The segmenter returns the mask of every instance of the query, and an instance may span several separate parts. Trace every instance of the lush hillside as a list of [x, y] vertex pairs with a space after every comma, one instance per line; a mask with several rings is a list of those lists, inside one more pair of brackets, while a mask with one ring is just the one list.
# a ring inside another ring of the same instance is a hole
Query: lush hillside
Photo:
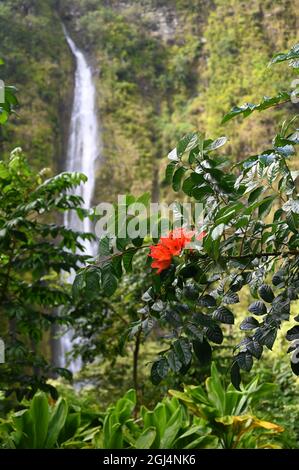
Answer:
[[[62, 13], [78, 41], [94, 60], [98, 74], [97, 83], [104, 144], [104, 164], [100, 170], [97, 199], [113, 199], [115, 194], [126, 191], [152, 190], [154, 198], [158, 198], [158, 187], [164, 178], [159, 159], [165, 154], [180, 135], [196, 127], [214, 137], [219, 133], [226, 133], [227, 129], [220, 124], [223, 114], [235, 104], [258, 100], [266, 91], [275, 93], [279, 88], [289, 87], [291, 74], [284, 71], [267, 69], [266, 64], [276, 48], [283, 50], [295, 42], [297, 31], [295, 5], [288, 1], [278, 1], [273, 9], [272, 2], [248, 2], [237, 0], [154, 1], [126, 2], [97, 0], [83, 1], [63, 2], [64, 7]], [[243, 153], [257, 150], [256, 140], [268, 141], [268, 135], [256, 124], [249, 121], [238, 127], [238, 123], [229, 126], [229, 136], [234, 142], [233, 159], [239, 158]], [[269, 127], [283, 117], [278, 109], [274, 115], [267, 114], [259, 119]]]
[[1, 133], [1, 145], [6, 152], [10, 151], [13, 147], [20, 146], [28, 153], [32, 163], [39, 168], [46, 166], [57, 168], [63, 152], [63, 142], [67, 132], [68, 110], [72, 97], [72, 76], [73, 72], [72, 59], [67, 46], [65, 42], [60, 20], [57, 13], [56, 2], [45, 0], [36, 2], [32, 1], [6, 0], [0, 2], [0, 35], [1, 39], [0, 56], [6, 62], [1, 67], [1, 77], [8, 84], [16, 84], [18, 91], [20, 106], [18, 115]]
[[101, 0], [31, 1], [10, 0], [0, 3], [1, 53], [6, 62], [1, 75], [8, 81], [16, 83], [20, 91], [21, 105], [19, 115], [2, 136], [2, 144], [7, 151], [17, 144], [29, 151], [31, 160], [39, 167], [46, 165], [56, 166], [63, 154], [72, 92], [72, 59], [64, 38], [61, 26], [61, 19], [93, 63], [98, 94], [98, 104], [104, 143], [102, 166], [99, 170], [95, 200], [113, 200], [117, 193], [151, 191], [154, 199], [167, 196], [163, 183], [163, 164], [161, 159], [181, 135], [195, 127], [211, 136], [227, 133], [234, 144], [226, 149], [232, 159], [257, 150], [257, 141], [268, 142], [269, 136], [265, 130], [276, 125], [283, 116], [280, 110], [240, 124], [236, 121], [228, 127], [221, 125], [221, 117], [232, 106], [246, 101], [255, 102], [266, 93], [274, 93], [279, 89], [290, 86], [291, 75], [282, 68], [270, 69], [265, 67], [274, 51], [286, 49], [295, 42], [297, 33], [295, 3], [285, 0], [271, 2], [232, 0], [179, 0], [109, 1]]

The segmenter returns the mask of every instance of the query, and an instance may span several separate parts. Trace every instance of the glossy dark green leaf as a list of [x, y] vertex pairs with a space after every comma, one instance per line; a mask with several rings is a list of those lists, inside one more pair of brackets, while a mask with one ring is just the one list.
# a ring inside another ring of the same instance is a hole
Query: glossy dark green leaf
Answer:
[[195, 314], [193, 318], [195, 322], [203, 326], [213, 326], [215, 323], [210, 315], [198, 312], [198, 313]]
[[124, 268], [127, 273], [132, 272], [132, 266], [133, 258], [136, 252], [136, 250], [132, 249], [128, 249], [123, 253], [122, 258]]
[[167, 166], [165, 172], [165, 179], [168, 184], [170, 184], [172, 181], [173, 175], [176, 167], [176, 163], [174, 162], [169, 162]]
[[195, 184], [190, 175], [189, 177], [184, 180], [182, 187], [182, 191], [189, 196], [193, 195], [192, 194], [192, 192], [195, 186]]
[[172, 185], [173, 190], [176, 192], [178, 192], [179, 191], [181, 187], [182, 179], [186, 170], [185, 168], [181, 166], [175, 172], [173, 176]]
[[273, 291], [269, 285], [264, 284], [260, 286], [258, 290], [260, 297], [266, 302], [271, 303], [274, 299], [275, 296], [274, 295]]
[[240, 302], [239, 295], [237, 293], [233, 292], [229, 292], [223, 297], [222, 302], [226, 304], [236, 304]]
[[251, 192], [248, 198], [248, 203], [250, 204], [256, 201], [263, 192], [265, 188], [262, 186], [257, 188]]
[[261, 301], [255, 301], [248, 307], [248, 311], [251, 313], [255, 315], [264, 315], [267, 313], [267, 309], [265, 304]]
[[291, 361], [291, 368], [293, 372], [296, 376], [299, 376], [299, 359], [298, 362], [295, 362]]
[[104, 256], [109, 256], [110, 254], [110, 238], [107, 236], [102, 236], [99, 243], [99, 255]]
[[105, 293], [108, 297], [112, 295], [115, 291], [117, 288], [118, 283], [117, 280], [116, 276], [114, 275], [110, 266], [106, 267], [102, 270], [102, 287]]
[[177, 355], [174, 350], [172, 350], [168, 353], [167, 358], [170, 369], [174, 371], [175, 373], [179, 372], [182, 367], [182, 363]]
[[213, 319], [214, 319], [221, 322], [221, 323], [228, 324], [234, 324], [234, 316], [232, 312], [227, 308], [223, 306], [219, 306], [213, 313]]
[[299, 44], [295, 44], [287, 53], [279, 53], [275, 55], [274, 56], [271, 61], [271, 64], [274, 64], [286, 61], [297, 61], [299, 58]]
[[293, 341], [294, 340], [299, 339], [299, 325], [296, 325], [287, 331], [286, 335], [286, 339], [289, 341]]
[[275, 328], [261, 328], [257, 330], [256, 329], [255, 338], [260, 344], [265, 345], [268, 349], [272, 350], [275, 340], [277, 336], [277, 329]]
[[263, 351], [263, 346], [256, 341], [257, 340], [251, 340], [253, 341], [249, 341], [247, 345], [247, 349], [251, 354], [253, 356], [258, 359], [260, 359], [262, 355]]
[[278, 286], [284, 282], [284, 276], [282, 272], [278, 272], [274, 274], [272, 278], [272, 283], [274, 286]]
[[185, 338], [181, 338], [179, 339], [173, 343], [174, 350], [182, 364], [187, 366], [190, 363], [192, 356], [190, 345], [190, 342]]
[[221, 329], [218, 325], [214, 325], [212, 326], [207, 328], [206, 335], [209, 340], [217, 344], [222, 344], [223, 340], [223, 334]]
[[249, 353], [242, 352], [238, 354], [236, 358], [240, 368], [248, 372], [250, 371], [253, 365], [253, 362], [252, 355]]
[[230, 112], [225, 115], [222, 120], [222, 124], [237, 116], [241, 115], [245, 118], [250, 115], [254, 111], [261, 111], [278, 104], [282, 102], [290, 100], [290, 92], [279, 92], [276, 96], [272, 97], [264, 97], [262, 101], [258, 104], [247, 103], [242, 106], [236, 106], [231, 109]]
[[251, 330], [256, 328], [259, 326], [259, 322], [253, 317], [247, 317], [241, 322], [240, 327], [240, 329], [243, 330]]
[[184, 153], [189, 151], [197, 145], [198, 141], [198, 134], [197, 132], [193, 132], [184, 136], [179, 142], [177, 146], [177, 152], [178, 156], [182, 156]]
[[197, 200], [200, 201], [204, 200], [207, 196], [213, 194], [214, 192], [211, 186], [205, 184], [201, 186], [194, 188], [192, 192], [192, 196]]
[[266, 216], [270, 211], [272, 207], [275, 196], [271, 196], [269, 197], [264, 199], [262, 203], [260, 205], [258, 209], [258, 215], [260, 219]]
[[240, 369], [239, 365], [237, 361], [235, 361], [232, 366], [230, 371], [231, 381], [233, 385], [236, 389], [240, 391], [241, 378]]
[[204, 338], [201, 342], [201, 340], [194, 340], [192, 344], [193, 344], [193, 347], [194, 353], [201, 365], [206, 365], [210, 363], [212, 358], [212, 350], [210, 344]]
[[153, 364], [151, 370], [151, 378], [152, 382], [154, 385], [158, 385], [167, 375], [169, 370], [169, 365], [167, 360], [165, 357], [161, 357], [159, 360], [154, 363]]
[[216, 306], [216, 299], [212, 296], [208, 294], [205, 295], [199, 298], [198, 303], [199, 306], [206, 307], [212, 307]]
[[210, 143], [206, 146], [204, 146], [204, 150], [208, 152], [209, 151], [213, 151], [217, 149], [226, 144], [227, 140], [228, 140], [226, 136], [221, 136], [223, 137], [218, 138]]

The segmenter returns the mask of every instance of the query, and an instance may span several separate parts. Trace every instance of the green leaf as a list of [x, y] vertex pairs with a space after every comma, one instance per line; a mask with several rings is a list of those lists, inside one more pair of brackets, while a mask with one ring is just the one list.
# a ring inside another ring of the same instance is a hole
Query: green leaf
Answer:
[[35, 395], [31, 403], [30, 411], [34, 425], [34, 448], [38, 449], [42, 449], [44, 446], [48, 431], [49, 417], [49, 407], [47, 398], [44, 393], [40, 392]]
[[155, 440], [156, 436], [156, 429], [153, 427], [149, 427], [144, 430], [138, 438], [135, 443], [135, 448], [138, 449], [150, 449]]
[[170, 369], [174, 371], [175, 373], [179, 372], [183, 365], [179, 358], [175, 352], [175, 351], [172, 350], [168, 353], [167, 358]]
[[299, 44], [296, 44], [291, 48], [289, 52], [285, 53], [279, 53], [274, 56], [271, 61], [270, 64], [274, 64], [286, 61], [297, 61], [295, 60], [299, 59]]
[[287, 331], [286, 335], [286, 339], [289, 341], [291, 341], [299, 339], [299, 325], [296, 325]]
[[173, 343], [173, 346], [174, 350], [182, 364], [186, 366], [190, 363], [192, 356], [190, 345], [189, 341], [185, 338], [181, 338], [179, 339]]
[[112, 295], [115, 291], [117, 289], [117, 285], [118, 285], [116, 276], [112, 273], [112, 270], [110, 265], [106, 266], [102, 269], [102, 287], [105, 293], [108, 297]]
[[257, 188], [251, 192], [248, 198], [248, 203], [251, 204], [256, 201], [263, 192], [266, 189], [262, 186]]
[[241, 322], [240, 327], [240, 329], [243, 330], [251, 330], [256, 328], [259, 326], [259, 322], [253, 317], [247, 317]]
[[224, 231], [225, 227], [225, 225], [221, 223], [221, 224], [218, 225], [213, 229], [211, 234], [212, 240], [216, 240], [220, 238], [222, 235]]
[[237, 293], [233, 292], [229, 292], [223, 297], [222, 302], [226, 304], [236, 304], [240, 302], [239, 295]]
[[221, 329], [218, 325], [214, 325], [207, 328], [206, 335], [209, 340], [217, 344], [222, 344], [223, 340], [223, 334]]
[[197, 327], [197, 326], [192, 323], [188, 322], [186, 326], [187, 334], [189, 336], [202, 340], [203, 338], [203, 333], [202, 329]]
[[272, 283], [274, 286], [278, 286], [284, 282], [284, 276], [282, 272], [280, 271], [279, 271], [273, 275], [272, 279]]
[[152, 365], [151, 372], [151, 378], [152, 382], [154, 385], [158, 385], [161, 381], [161, 380], [167, 376], [169, 368], [168, 362], [166, 358], [164, 357], [163, 357], [157, 361]]
[[195, 184], [191, 176], [189, 176], [189, 177], [185, 179], [183, 185], [182, 184], [182, 189], [184, 193], [190, 196], [192, 195], [192, 192], [195, 186]]
[[288, 211], [286, 215], [286, 220], [287, 224], [290, 229], [294, 234], [298, 234], [299, 224], [299, 219], [298, 215], [291, 211]]
[[212, 307], [216, 306], [216, 299], [212, 296], [208, 294], [205, 295], [199, 298], [198, 303], [199, 306], [206, 307]]
[[275, 196], [269, 196], [269, 197], [264, 199], [262, 203], [260, 205], [258, 209], [258, 215], [260, 219], [266, 216], [270, 211], [272, 207], [273, 202], [275, 198]]
[[201, 365], [205, 365], [210, 364], [212, 357], [212, 350], [210, 345], [206, 339], [201, 340], [203, 341], [197, 340], [195, 340], [192, 342], [195, 355], [199, 361]]
[[203, 326], [213, 326], [215, 323], [210, 315], [197, 312], [194, 316], [194, 320], [197, 324], [198, 323]]
[[68, 411], [68, 407], [65, 399], [60, 398], [56, 404], [52, 413], [50, 419], [47, 438], [45, 443], [44, 448], [49, 449], [53, 448], [58, 438], [59, 434], [65, 423]]
[[81, 270], [76, 276], [72, 286], [72, 294], [74, 298], [74, 299], [78, 299], [81, 294], [83, 290], [86, 285], [85, 280], [85, 271]]
[[108, 236], [104, 236], [100, 238], [99, 245], [99, 255], [102, 256], [109, 256], [110, 254], [110, 239]]
[[0, 161], [0, 179], [5, 179], [3, 180], [10, 178], [10, 173], [6, 165], [3, 161]]
[[265, 284], [264, 284], [260, 286], [258, 290], [260, 297], [266, 302], [271, 303], [274, 299], [274, 294], [270, 286]]
[[166, 183], [170, 184], [172, 181], [173, 175], [175, 170], [176, 164], [175, 162], [170, 162], [167, 166], [165, 172], [165, 177]]
[[208, 151], [212, 151], [217, 149], [226, 144], [227, 140], [228, 140], [226, 136], [221, 136], [223, 137], [218, 138], [210, 143], [205, 147], [204, 145], [204, 150], [208, 152]]
[[207, 196], [214, 193], [212, 187], [205, 184], [199, 187], [195, 187], [192, 192], [192, 196], [198, 201], [201, 201], [205, 199], [206, 197]]
[[244, 119], [248, 116], [254, 111], [261, 111], [278, 104], [282, 102], [290, 100], [290, 92], [281, 91], [277, 95], [273, 97], [269, 97], [265, 96], [260, 103], [256, 105], [251, 103], [247, 103], [242, 106], [236, 106], [231, 109], [230, 112], [225, 115], [222, 120], [222, 124], [239, 115], [243, 115]]
[[8, 112], [4, 110], [4, 109], [0, 107], [0, 124], [5, 124], [9, 117], [9, 116]]
[[263, 346], [258, 343], [257, 341], [253, 340], [251, 341], [249, 341], [246, 347], [247, 347], [247, 349], [255, 358], [260, 359], [262, 355], [263, 350]]
[[250, 371], [253, 365], [253, 360], [251, 354], [243, 352], [242, 352], [238, 354], [236, 358], [238, 362], [239, 367], [244, 370], [248, 372]]
[[225, 224], [231, 221], [238, 212], [244, 207], [242, 203], [234, 203], [232, 204], [227, 206], [220, 209], [217, 213], [215, 217], [215, 223], [220, 224]]
[[173, 190], [176, 192], [180, 191], [182, 179], [184, 174], [186, 170], [187, 169], [181, 166], [175, 172], [173, 176], [172, 185]]
[[151, 200], [151, 196], [150, 192], [146, 192], [144, 193], [136, 199], [136, 202], [139, 203], [144, 204], [142, 205], [148, 206]]
[[261, 344], [265, 345], [268, 349], [272, 350], [273, 345], [275, 341], [277, 334], [277, 329], [275, 328], [260, 328], [255, 332], [254, 339], [255, 339]]
[[[86, 297], [94, 297], [100, 289], [101, 269], [95, 266], [90, 266], [85, 270], [84, 275], [85, 284], [84, 295]], [[110, 270], [110, 265], [109, 268]]]
[[177, 155], [177, 150], [175, 147], [170, 153], [169, 151], [168, 158], [171, 162], [173, 162], [177, 163], [179, 160], [178, 153]]
[[122, 276], [122, 271], [123, 273], [122, 266], [122, 256], [114, 256], [111, 258], [111, 262], [113, 269], [113, 270], [117, 278], [120, 279]]
[[133, 258], [136, 252], [136, 250], [132, 249], [128, 249], [123, 253], [122, 257], [124, 269], [125, 269], [127, 273], [132, 272], [132, 266]]
[[198, 134], [197, 132], [193, 132], [184, 136], [179, 142], [177, 146], [177, 153], [179, 157], [183, 155], [184, 153], [189, 151], [193, 148], [198, 144]]
[[236, 362], [234, 362], [231, 368], [230, 374], [231, 376], [231, 381], [233, 385], [236, 389], [240, 391], [241, 377], [239, 364]]
[[218, 307], [213, 313], [213, 319], [214, 319], [221, 322], [221, 323], [228, 324], [234, 324], [234, 316], [232, 312], [227, 308], [223, 306]]
[[255, 301], [249, 306], [248, 311], [253, 314], [256, 315], [264, 315], [267, 313], [267, 309], [265, 305], [262, 301]]

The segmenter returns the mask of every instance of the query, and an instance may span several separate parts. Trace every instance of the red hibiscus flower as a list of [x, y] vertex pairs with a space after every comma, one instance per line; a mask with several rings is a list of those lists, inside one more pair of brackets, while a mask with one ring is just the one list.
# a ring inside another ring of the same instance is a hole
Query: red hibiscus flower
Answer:
[[[194, 231], [188, 231], [183, 228], [177, 228], [169, 233], [167, 237], [161, 237], [159, 243], [150, 247], [150, 255], [154, 260], [151, 265], [152, 268], [158, 268], [157, 274], [160, 274], [163, 270], [168, 269], [174, 256], [179, 256], [186, 245], [190, 243], [195, 233]], [[201, 240], [206, 234], [203, 230], [197, 237], [196, 236], [197, 240]]]

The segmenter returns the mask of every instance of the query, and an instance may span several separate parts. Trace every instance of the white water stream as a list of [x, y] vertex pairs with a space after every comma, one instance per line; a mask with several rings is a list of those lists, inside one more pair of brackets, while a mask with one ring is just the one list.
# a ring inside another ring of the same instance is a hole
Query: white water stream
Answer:
[[[95, 186], [96, 167], [100, 156], [100, 136], [96, 108], [96, 89], [93, 81], [92, 70], [81, 50], [79, 50], [64, 27], [65, 37], [75, 60], [76, 67], [75, 72], [73, 103], [69, 131], [65, 171], [84, 173], [89, 180], [76, 189], [75, 193], [81, 196], [84, 201], [84, 207], [91, 208]], [[92, 222], [86, 218], [82, 222], [77, 216], [74, 210], [65, 214], [64, 221], [64, 226], [83, 232], [93, 232]], [[73, 332], [71, 330], [61, 337], [61, 364], [66, 367], [67, 359], [66, 361], [67, 354], [72, 348], [72, 342]], [[74, 360], [67, 366], [74, 372], [78, 371], [81, 367], [81, 360]], [[85, 254], [95, 255], [94, 245], [88, 241], [85, 241]]]

